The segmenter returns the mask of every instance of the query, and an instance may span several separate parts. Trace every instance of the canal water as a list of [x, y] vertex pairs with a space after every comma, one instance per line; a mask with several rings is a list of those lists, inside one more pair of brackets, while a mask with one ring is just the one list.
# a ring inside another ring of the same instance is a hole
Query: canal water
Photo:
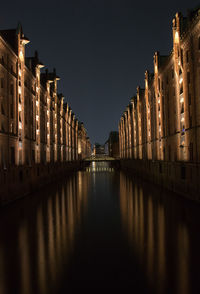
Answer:
[[121, 293], [179, 293], [183, 294], [200, 293], [199, 279], [200, 275], [200, 229], [200, 206], [150, 184], [138, 180], [132, 175], [114, 169], [105, 162], [93, 163], [84, 170], [76, 172], [54, 185], [44, 188], [40, 192], [22, 199], [0, 210], [0, 294], [25, 294], [76, 293], [81, 290], [86, 290], [95, 293], [100, 289], [106, 293], [120, 288]]

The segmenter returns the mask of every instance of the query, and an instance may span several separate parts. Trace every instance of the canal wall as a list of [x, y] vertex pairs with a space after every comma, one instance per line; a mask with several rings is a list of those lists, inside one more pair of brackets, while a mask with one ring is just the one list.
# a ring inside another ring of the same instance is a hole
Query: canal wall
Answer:
[[196, 164], [187, 162], [171, 162], [157, 161], [128, 159], [120, 160], [120, 167], [123, 169], [133, 173], [135, 175], [152, 182], [188, 198], [195, 200], [200, 201], [200, 164]]
[[17, 199], [25, 196], [40, 189], [41, 187], [51, 183], [63, 177], [68, 173], [70, 173], [79, 169], [82, 167], [82, 161], [73, 161], [69, 162], [57, 163], [41, 164], [36, 164], [32, 166], [14, 166], [7, 169], [0, 169], [0, 206], [4, 205]]

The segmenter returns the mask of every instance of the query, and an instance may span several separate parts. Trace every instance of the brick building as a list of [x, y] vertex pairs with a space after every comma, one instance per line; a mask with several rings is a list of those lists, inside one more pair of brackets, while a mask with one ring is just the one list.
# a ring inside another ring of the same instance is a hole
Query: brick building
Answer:
[[82, 160], [87, 157], [90, 157], [91, 153], [91, 145], [89, 137], [87, 135], [87, 130], [85, 128], [83, 123], [81, 122], [79, 122], [78, 125], [78, 157], [81, 161]]
[[34, 164], [43, 164], [55, 162], [72, 161], [78, 160], [78, 122], [68, 104], [64, 102], [64, 96], [57, 91], [57, 84], [60, 79], [55, 69], [51, 72], [47, 70], [41, 73], [41, 68], [45, 67], [40, 60], [36, 51], [34, 57], [26, 57], [25, 52], [25, 48], [29, 41], [24, 35], [20, 24], [17, 29], [0, 31], [0, 169], [7, 169], [11, 166], [23, 165], [30, 166]]
[[108, 154], [110, 157], [119, 158], [119, 133], [115, 131], [111, 131], [113, 132], [110, 132], [109, 137], [106, 143], [108, 144]]
[[[138, 87], [136, 95], [131, 100], [120, 120], [119, 125], [119, 137], [120, 155], [121, 159], [145, 160], [153, 162], [159, 162], [160, 172], [164, 170], [168, 178], [172, 178], [172, 171], [176, 163], [182, 163], [178, 169], [181, 179], [190, 178], [191, 182], [198, 177], [200, 157], [200, 55], [200, 8], [190, 12], [187, 17], [183, 17], [181, 13], [176, 13], [172, 23], [173, 41], [173, 48], [169, 56], [162, 56], [158, 51], [154, 55], [154, 72], [145, 71], [145, 82], [144, 89]], [[168, 163], [167, 167], [162, 166], [164, 162]], [[175, 178], [177, 175], [177, 169], [174, 173]]]

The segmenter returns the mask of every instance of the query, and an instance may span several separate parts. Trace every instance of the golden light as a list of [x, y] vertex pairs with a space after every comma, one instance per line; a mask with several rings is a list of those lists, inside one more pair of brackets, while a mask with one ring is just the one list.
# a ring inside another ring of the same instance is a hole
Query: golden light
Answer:
[[43, 68], [45, 66], [41, 63], [37, 65], [39, 69], [40, 68]]
[[26, 38], [23, 38], [21, 41], [22, 44], [25, 45], [31, 42], [30, 41], [30, 40]]
[[175, 43], [179, 43], [179, 34], [176, 30], [175, 37]]
[[20, 50], [19, 57], [21, 61], [22, 61], [24, 57], [23, 54], [22, 50]]

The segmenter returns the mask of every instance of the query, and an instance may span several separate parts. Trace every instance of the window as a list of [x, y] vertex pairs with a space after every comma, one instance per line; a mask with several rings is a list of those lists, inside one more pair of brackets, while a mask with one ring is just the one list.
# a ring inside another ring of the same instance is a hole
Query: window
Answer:
[[181, 83], [180, 90], [180, 94], [184, 93], [183, 92], [183, 85]]
[[183, 66], [183, 49], [181, 49], [181, 63]]
[[168, 156], [170, 162], [171, 160], [171, 146], [168, 146]]
[[188, 64], [189, 60], [189, 51], [186, 51], [186, 61]]
[[190, 161], [193, 161], [193, 143], [190, 143], [189, 148], [190, 157]]
[[160, 92], [160, 79], [158, 79], [158, 88]]
[[5, 132], [4, 124], [2, 122], [1, 127], [2, 132]]
[[182, 103], [181, 110], [181, 114], [184, 113], [184, 103]]
[[35, 150], [32, 150], [32, 161], [35, 162]]
[[191, 95], [192, 94], [188, 93], [188, 102], [190, 106], [191, 104]]
[[190, 72], [187, 72], [187, 81], [189, 85], [190, 83]]
[[4, 78], [1, 78], [1, 88], [4, 88]]
[[189, 126], [191, 129], [192, 125], [192, 116], [190, 114], [189, 119]]
[[10, 133], [13, 134], [14, 132], [14, 124], [12, 122], [10, 125]]
[[10, 86], [10, 94], [13, 95], [14, 93], [14, 87], [12, 83]]
[[1, 112], [4, 116], [5, 114], [3, 103], [1, 103]]
[[10, 104], [10, 116], [12, 120], [14, 117], [14, 112], [13, 107], [14, 109], [13, 104]]

